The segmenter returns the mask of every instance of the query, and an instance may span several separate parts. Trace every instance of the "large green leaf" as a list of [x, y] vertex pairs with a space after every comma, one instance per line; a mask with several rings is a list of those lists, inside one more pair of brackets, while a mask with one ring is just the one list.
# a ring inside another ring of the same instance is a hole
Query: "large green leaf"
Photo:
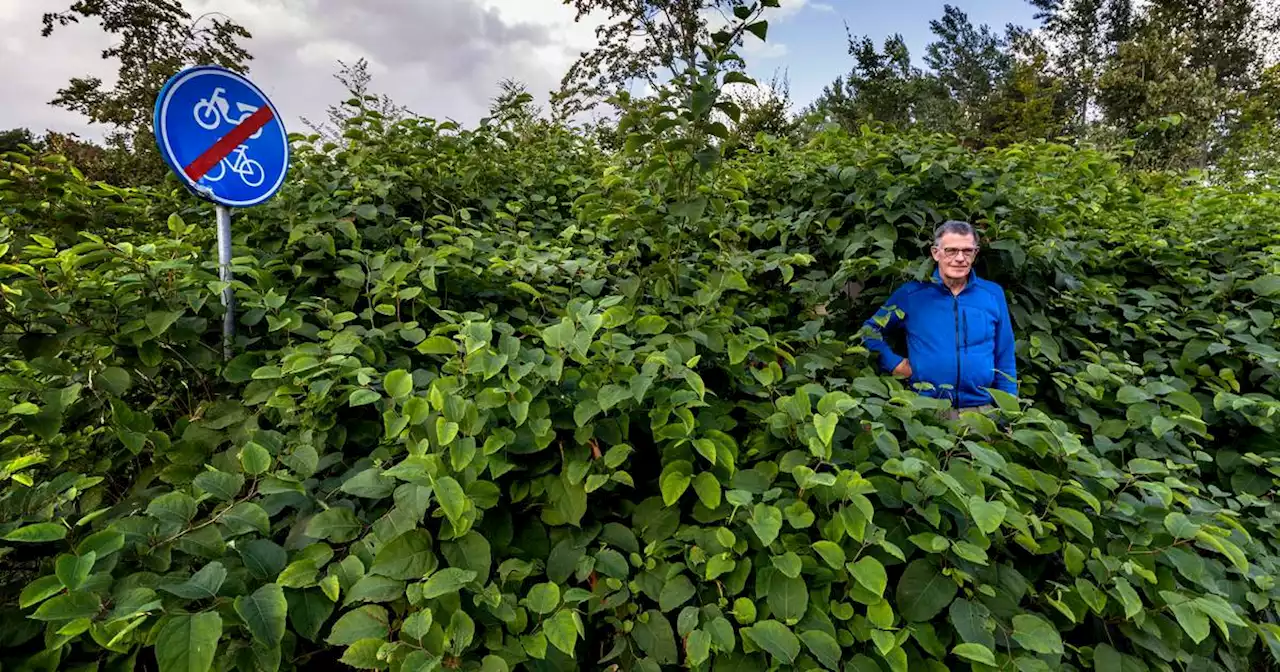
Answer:
[[155, 654], [160, 672], [206, 672], [211, 669], [219, 640], [222, 634], [222, 619], [215, 611], [195, 614], [175, 614], [168, 619], [158, 633], [155, 644]]
[[275, 645], [279, 643], [284, 634], [288, 607], [282, 588], [273, 582], [260, 587], [247, 596], [237, 597], [234, 602], [235, 611], [242, 619], [256, 641], [269, 645]]
[[933, 563], [921, 557], [909, 563], [901, 576], [897, 585], [895, 599], [899, 611], [906, 620], [912, 622], [920, 622], [929, 621], [949, 606], [959, 589], [954, 580], [943, 575]]

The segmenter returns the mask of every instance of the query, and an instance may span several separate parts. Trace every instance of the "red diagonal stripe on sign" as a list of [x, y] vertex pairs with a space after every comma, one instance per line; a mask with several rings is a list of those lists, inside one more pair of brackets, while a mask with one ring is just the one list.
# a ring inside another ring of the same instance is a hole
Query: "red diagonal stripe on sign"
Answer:
[[273, 118], [273, 113], [270, 107], [264, 105], [234, 128], [183, 169], [186, 174], [192, 181], [197, 181], [216, 165], [232, 151], [260, 129]]

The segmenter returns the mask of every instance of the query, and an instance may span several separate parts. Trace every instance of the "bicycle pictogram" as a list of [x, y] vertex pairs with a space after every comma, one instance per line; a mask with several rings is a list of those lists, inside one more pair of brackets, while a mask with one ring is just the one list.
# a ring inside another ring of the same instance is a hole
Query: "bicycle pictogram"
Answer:
[[[226, 92], [224, 88], [219, 87], [214, 89], [213, 93], [207, 98], [203, 98], [194, 106], [193, 113], [196, 123], [206, 130], [213, 130], [219, 127], [223, 121], [231, 125], [238, 125], [257, 111], [259, 107], [237, 102], [236, 106], [241, 115], [238, 119], [233, 119], [230, 114], [230, 104], [224, 96]], [[263, 134], [263, 128], [250, 135], [250, 139], [257, 139]]]
[[227, 170], [239, 175], [240, 179], [249, 187], [256, 187], [261, 185], [265, 178], [265, 173], [261, 164], [247, 157], [246, 152], [248, 148], [246, 145], [239, 145], [229, 156], [224, 158], [212, 169], [205, 174], [204, 178], [211, 182], [220, 181], [225, 175]]

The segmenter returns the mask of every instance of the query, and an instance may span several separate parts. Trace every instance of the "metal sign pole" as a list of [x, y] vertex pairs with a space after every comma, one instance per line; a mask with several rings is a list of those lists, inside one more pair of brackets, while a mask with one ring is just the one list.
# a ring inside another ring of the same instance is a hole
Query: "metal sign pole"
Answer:
[[222, 290], [222, 302], [226, 309], [223, 325], [223, 347], [224, 359], [230, 360], [231, 356], [231, 348], [234, 338], [235, 303], [234, 294], [230, 284], [232, 280], [231, 259], [232, 255], [231, 232], [231, 209], [222, 205], [216, 205], [217, 219], [217, 234], [219, 265], [219, 279], [228, 285]]

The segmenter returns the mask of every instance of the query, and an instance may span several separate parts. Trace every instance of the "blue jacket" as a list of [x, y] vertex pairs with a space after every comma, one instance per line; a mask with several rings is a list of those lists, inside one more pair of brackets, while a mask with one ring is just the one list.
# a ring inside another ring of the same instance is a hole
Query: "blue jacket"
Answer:
[[[1014, 335], [1004, 289], [996, 283], [979, 278], [971, 270], [968, 284], [956, 296], [943, 283], [936, 268], [931, 282], [911, 281], [897, 289], [876, 314], [864, 323], [872, 329], [864, 343], [878, 355], [881, 368], [890, 373], [904, 358], [891, 350], [883, 338], [884, 329], [905, 327], [909, 360], [914, 373], [907, 384], [929, 383], [933, 389], [918, 389], [921, 395], [951, 400], [954, 409], [994, 403], [987, 387], [1017, 395]], [[887, 322], [883, 328], [876, 321], [885, 318]]]

